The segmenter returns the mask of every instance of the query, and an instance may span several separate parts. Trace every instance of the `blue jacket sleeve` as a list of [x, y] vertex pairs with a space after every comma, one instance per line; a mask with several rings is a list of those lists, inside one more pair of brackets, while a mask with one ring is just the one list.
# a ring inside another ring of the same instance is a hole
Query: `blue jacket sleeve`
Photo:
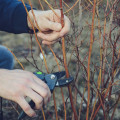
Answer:
[[[22, 2], [15, 0], [0, 0], [0, 29], [1, 31], [5, 31], [7, 32], [19, 34], [20, 33], [28, 33], [29, 31], [29, 29], [27, 25], [27, 14], [23, 5]], [[26, 5], [27, 9], [29, 10], [31, 9], [29, 5]]]

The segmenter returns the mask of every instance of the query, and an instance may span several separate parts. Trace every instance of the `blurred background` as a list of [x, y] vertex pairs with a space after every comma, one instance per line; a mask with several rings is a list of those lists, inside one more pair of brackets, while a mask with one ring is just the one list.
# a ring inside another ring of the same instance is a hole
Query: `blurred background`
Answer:
[[[120, 7], [120, 0], [96, 0], [96, 6], [95, 10], [94, 23], [93, 40], [91, 57], [90, 68], [90, 104], [89, 108], [90, 112], [89, 115], [89, 119], [102, 120], [120, 120], [120, 116], [119, 93], [119, 83], [120, 77], [119, 73], [120, 65]], [[88, 91], [87, 86], [87, 79], [88, 59], [90, 43], [92, 24], [93, 12], [93, 8], [95, 0], [64, 0], [63, 3], [64, 14], [70, 18], [71, 24], [71, 30], [69, 34], [65, 36], [66, 52], [67, 61], [69, 72], [75, 78], [75, 82], [72, 85], [72, 90], [74, 103], [78, 116], [79, 120], [86, 120], [87, 100]], [[0, 44], [5, 46], [9, 48], [13, 52], [17, 58], [23, 65], [25, 69], [32, 72], [39, 71], [39, 70], [45, 73], [47, 73], [42, 55], [35, 38], [34, 35], [26, 34], [15, 34], [3, 32], [0, 32]], [[46, 120], [65, 120], [65, 114], [64, 109], [61, 92], [61, 88], [55, 88], [55, 95], [57, 107], [58, 119], [56, 116], [54, 106], [54, 101], [52, 97], [50, 102], [44, 109]], [[10, 101], [4, 100], [3, 102], [4, 120], [16, 120], [21, 109], [16, 104]], [[54, 72], [59, 71], [57, 64], [53, 55], [49, 47], [41, 44], [45, 55], [48, 67], [50, 73]], [[64, 70], [63, 58], [62, 51], [62, 46], [61, 41], [51, 46], [56, 56], [60, 66], [60, 70]], [[67, 120], [74, 120], [74, 116], [72, 110], [69, 98], [69, 95], [67, 87], [63, 88], [65, 101], [66, 109]], [[50, 10], [50, 8], [46, 2], [46, 0], [31, 0], [33, 7], [39, 10]], [[60, 9], [59, 0], [48, 0], [49, 4], [55, 9]], [[111, 80], [113, 84], [117, 81], [116, 86], [113, 86], [111, 94], [110, 92], [105, 98], [104, 96]], [[32, 120], [44, 120], [41, 110], [37, 111], [38, 117]], [[94, 115], [97, 108], [101, 103], [100, 100], [102, 99], [104, 107], [101, 107], [94, 117]], [[15, 64], [14, 69], [22, 69], [18, 62], [15, 59]], [[27, 117], [23, 120], [31, 120], [32, 118]], [[25, 0], [25, 3], [29, 4], [29, 1]], [[39, 39], [40, 44], [42, 40]], [[99, 76], [101, 76], [101, 82]], [[98, 86], [100, 82], [100, 87]], [[97, 93], [99, 95], [96, 97]], [[102, 73], [99, 72], [102, 71]]]

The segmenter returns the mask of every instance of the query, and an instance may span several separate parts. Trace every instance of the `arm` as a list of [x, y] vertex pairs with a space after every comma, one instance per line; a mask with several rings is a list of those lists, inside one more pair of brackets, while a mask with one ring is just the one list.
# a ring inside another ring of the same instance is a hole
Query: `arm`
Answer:
[[[28, 33], [29, 29], [27, 23], [27, 14], [23, 5], [22, 2], [15, 0], [0, 0], [0, 30], [3, 31], [14, 33]], [[29, 5], [26, 5], [27, 9], [29, 10], [31, 9]]]
[[[23, 5], [22, 2], [15, 0], [0, 0], [0, 30], [3, 31], [19, 34], [20, 33], [28, 33], [31, 28], [32, 28], [30, 23], [29, 22], [27, 18], [27, 14]], [[58, 41], [57, 40], [57, 39], [63, 36], [67, 33], [69, 32], [70, 28], [70, 23], [69, 19], [65, 16], [64, 18], [64, 22], [65, 24], [63, 28], [62, 27], [60, 21], [61, 21], [60, 19], [61, 13], [60, 15], [60, 10], [55, 10], [56, 14], [57, 12], [57, 16], [51, 11], [53, 10], [44, 11], [34, 10], [34, 15], [35, 13], [36, 20], [41, 31], [41, 32], [37, 34], [39, 38], [43, 39], [42, 40], [42, 43], [48, 45], [53, 44]], [[31, 19], [34, 24], [34, 28], [35, 26], [37, 30], [37, 27], [34, 18], [30, 9], [32, 8], [28, 5], [26, 5], [27, 9], [28, 9], [29, 13]], [[58, 17], [59, 15], [59, 19]]]

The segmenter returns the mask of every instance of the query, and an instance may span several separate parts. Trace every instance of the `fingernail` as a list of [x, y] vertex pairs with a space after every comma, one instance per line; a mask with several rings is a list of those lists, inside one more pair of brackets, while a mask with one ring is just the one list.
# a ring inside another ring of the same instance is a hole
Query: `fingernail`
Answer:
[[31, 117], [34, 118], [38, 116], [38, 115], [36, 113]]

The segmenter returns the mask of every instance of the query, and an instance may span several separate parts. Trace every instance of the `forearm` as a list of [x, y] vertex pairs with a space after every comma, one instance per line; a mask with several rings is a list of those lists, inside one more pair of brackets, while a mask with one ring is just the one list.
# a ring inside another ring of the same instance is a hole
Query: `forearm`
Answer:
[[[23, 5], [22, 2], [15, 0], [0, 0], [0, 30], [3, 31], [14, 33], [28, 33], [29, 31], [29, 29], [27, 23], [27, 14]], [[31, 9], [29, 5], [26, 5], [27, 9], [29, 10]]]

